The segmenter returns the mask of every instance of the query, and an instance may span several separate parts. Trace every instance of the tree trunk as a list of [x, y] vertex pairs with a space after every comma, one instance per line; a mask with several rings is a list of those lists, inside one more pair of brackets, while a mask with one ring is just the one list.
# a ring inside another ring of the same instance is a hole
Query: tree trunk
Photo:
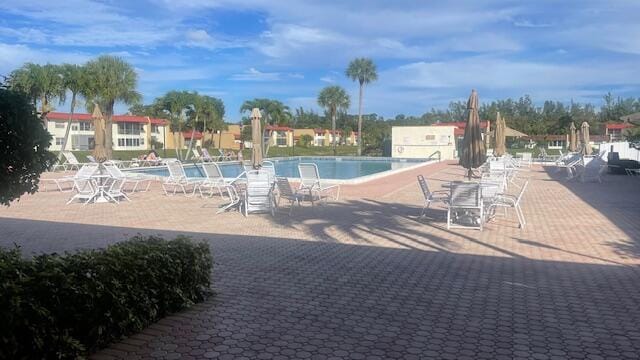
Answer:
[[356, 137], [357, 141], [357, 155], [360, 156], [362, 155], [362, 109], [363, 93], [363, 89], [364, 87], [362, 83], [360, 84], [359, 95], [359, 99], [358, 120], [358, 136]]
[[332, 109], [331, 113], [332, 123], [332, 138], [333, 152], [334, 156], [337, 156], [336, 141], [336, 110]]
[[62, 154], [65, 150], [67, 145], [70, 132], [72, 120], [74, 114], [76, 102], [76, 94], [72, 92], [72, 98], [71, 103], [70, 114], [67, 123], [67, 125], [63, 142], [61, 149], [58, 155], [58, 160], [62, 159]]
[[107, 105], [106, 109], [105, 130], [105, 151], [107, 160], [112, 159], [113, 145], [112, 123], [113, 123], [112, 119], [114, 108], [114, 101], [110, 101]]

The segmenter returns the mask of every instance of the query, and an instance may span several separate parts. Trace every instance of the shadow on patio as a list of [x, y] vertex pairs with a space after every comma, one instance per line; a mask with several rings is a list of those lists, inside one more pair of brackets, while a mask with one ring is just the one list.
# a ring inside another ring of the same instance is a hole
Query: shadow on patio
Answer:
[[[628, 267], [531, 260], [523, 258], [465, 255], [442, 251], [422, 251], [375, 246], [350, 245], [331, 242], [313, 242], [267, 237], [185, 233], [196, 239], [203, 239], [211, 245], [215, 261], [213, 279], [216, 297], [191, 309], [167, 318], [136, 335], [99, 353], [95, 358], [217, 358], [262, 357], [301, 358], [347, 357], [396, 358], [404, 357], [461, 358], [525, 358], [544, 357], [583, 358], [589, 355], [620, 357], [640, 354], [640, 333], [636, 330], [640, 317], [640, 290], [637, 286], [637, 271]], [[42, 230], [42, 236], [24, 248], [48, 240], [46, 233], [68, 232], [67, 239], [56, 239], [60, 251], [100, 246], [124, 239], [126, 234], [148, 233], [174, 236], [175, 232], [11, 219], [0, 219], [2, 229], [26, 228]], [[12, 241], [3, 237], [1, 244], [6, 246]]]

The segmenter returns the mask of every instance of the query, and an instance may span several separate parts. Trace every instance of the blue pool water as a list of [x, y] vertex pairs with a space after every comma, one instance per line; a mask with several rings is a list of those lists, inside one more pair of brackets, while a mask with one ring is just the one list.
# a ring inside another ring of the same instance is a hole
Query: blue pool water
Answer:
[[[353, 179], [386, 171], [393, 170], [415, 165], [426, 160], [422, 159], [399, 159], [383, 158], [375, 159], [369, 158], [365, 159], [351, 158], [315, 157], [295, 157], [297, 158], [274, 159], [270, 159], [275, 165], [276, 171], [276, 175], [291, 178], [299, 178], [298, 167], [298, 163], [315, 163], [318, 167], [321, 178], [326, 179]], [[232, 163], [218, 163], [225, 178], [235, 178], [245, 170], [238, 162]], [[168, 176], [168, 170], [164, 167], [137, 169], [131, 171], [160, 176]], [[185, 165], [185, 170], [188, 177], [204, 177], [204, 173], [199, 165]]]

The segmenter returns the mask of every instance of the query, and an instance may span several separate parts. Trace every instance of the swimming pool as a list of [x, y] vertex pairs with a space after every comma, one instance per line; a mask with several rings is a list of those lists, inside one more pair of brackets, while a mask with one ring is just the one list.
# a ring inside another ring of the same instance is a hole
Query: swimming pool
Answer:
[[[321, 178], [331, 181], [340, 182], [362, 182], [383, 175], [425, 164], [430, 159], [412, 159], [357, 157], [291, 157], [287, 158], [266, 159], [275, 163], [276, 175], [291, 178], [299, 178], [298, 163], [313, 163], [317, 165]], [[241, 174], [244, 170], [240, 162], [220, 162], [219, 166], [225, 178], [234, 178]], [[149, 168], [132, 169], [131, 172], [138, 172], [158, 176], [168, 176], [168, 170], [164, 167], [153, 167]], [[204, 177], [204, 173], [198, 164], [185, 165], [185, 170], [188, 177]]]

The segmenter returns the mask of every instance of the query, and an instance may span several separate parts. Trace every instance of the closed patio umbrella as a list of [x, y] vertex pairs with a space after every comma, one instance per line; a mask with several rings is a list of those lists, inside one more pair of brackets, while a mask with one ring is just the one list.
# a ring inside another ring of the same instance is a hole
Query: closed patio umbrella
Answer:
[[570, 131], [569, 138], [570, 136], [569, 143], [569, 151], [571, 152], [575, 152], [577, 148], [576, 128], [574, 123], [572, 121], [569, 129]]
[[476, 90], [474, 88], [469, 98], [467, 108], [467, 120], [463, 139], [459, 164], [468, 170], [468, 177], [471, 178], [473, 172], [472, 169], [477, 168], [485, 162], [486, 158], [486, 152], [483, 139], [482, 139], [478, 109], [479, 102]]
[[252, 165], [254, 169], [258, 169], [261, 165], [262, 161], [262, 145], [261, 116], [261, 111], [257, 108], [253, 108], [251, 114], [252, 138]]
[[500, 115], [499, 111], [497, 114], [495, 132], [495, 142], [494, 155], [498, 157], [503, 156], [506, 151], [506, 143], [505, 130], [506, 128], [504, 120]]
[[582, 152], [583, 150], [583, 155], [591, 155], [592, 151], [590, 143], [589, 126], [589, 125], [586, 121], [582, 123], [581, 128], [581, 132], [583, 145]]
[[94, 122], [94, 141], [95, 145], [93, 151], [93, 155], [96, 160], [101, 163], [107, 160], [107, 157], [105, 147], [105, 142], [106, 138], [105, 133], [105, 121], [102, 113], [100, 109], [98, 104], [96, 103], [92, 114], [92, 118]]

